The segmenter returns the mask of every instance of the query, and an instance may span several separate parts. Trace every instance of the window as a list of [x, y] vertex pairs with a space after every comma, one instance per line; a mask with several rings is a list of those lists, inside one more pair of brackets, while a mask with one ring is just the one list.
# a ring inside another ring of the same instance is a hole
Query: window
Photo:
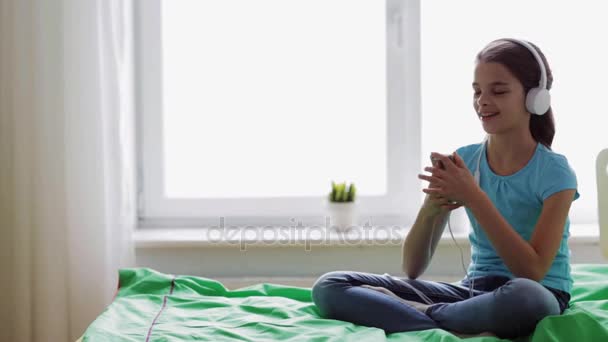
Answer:
[[397, 0], [383, 1], [367, 0], [237, 0], [233, 1], [158, 0], [136, 2], [138, 52], [139, 116], [142, 133], [142, 177], [140, 215], [148, 225], [171, 223], [217, 224], [221, 216], [237, 224], [288, 224], [291, 217], [312, 224], [323, 224], [324, 204], [332, 182], [354, 182], [358, 188], [358, 205], [363, 223], [370, 217], [373, 224], [404, 224], [411, 222], [420, 203], [411, 193], [418, 190], [419, 141], [418, 88], [415, 75], [419, 72], [419, 59], [408, 51], [417, 51], [417, 24], [406, 17], [417, 19], [416, 3]]
[[[286, 224], [291, 217], [308, 224], [323, 224], [324, 202], [331, 180], [355, 182], [359, 189], [359, 211], [363, 223], [370, 217], [373, 224], [411, 225], [424, 195], [420, 190], [425, 183], [417, 179], [432, 150], [448, 153], [461, 146], [481, 141], [484, 133], [472, 109], [472, 82], [475, 54], [487, 43], [499, 37], [523, 38], [538, 44], [547, 56], [555, 78], [551, 92], [557, 130], [552, 149], [566, 156], [577, 174], [581, 196], [573, 205], [570, 217], [573, 223], [597, 223], [597, 205], [594, 158], [608, 143], [604, 125], [595, 124], [602, 115], [595, 99], [603, 98], [603, 80], [608, 78], [608, 49], [601, 36], [608, 26], [601, 16], [601, 3], [587, 0], [575, 4], [544, 1], [526, 2], [520, 0], [507, 2], [428, 0], [232, 0], [136, 1], [139, 118], [141, 130], [141, 173], [140, 215], [144, 226], [185, 224], [216, 225], [221, 216], [236, 224]], [[458, 230], [466, 229], [467, 223], [462, 208], [451, 223]]]
[[484, 133], [472, 107], [472, 91], [470, 85], [473, 79], [474, 57], [486, 44], [495, 39], [505, 37], [522, 38], [537, 44], [546, 55], [554, 76], [554, 82], [551, 91], [556, 127], [556, 133], [552, 146], [553, 151], [566, 156], [577, 175], [580, 197], [572, 206], [570, 217], [572, 223], [584, 224], [597, 222], [597, 194], [595, 174], [595, 160], [601, 149], [608, 147], [608, 136], [603, 119], [602, 107], [598, 107], [598, 99], [604, 98], [606, 92], [605, 81], [608, 77], [608, 45], [599, 42], [605, 41], [604, 33], [608, 31], [608, 24], [603, 18], [603, 3], [596, 1], [581, 1], [576, 3], [548, 1], [515, 1], [501, 2], [477, 0], [471, 1], [421, 0], [422, 136], [423, 158], [433, 150], [449, 153], [461, 146], [482, 141]]

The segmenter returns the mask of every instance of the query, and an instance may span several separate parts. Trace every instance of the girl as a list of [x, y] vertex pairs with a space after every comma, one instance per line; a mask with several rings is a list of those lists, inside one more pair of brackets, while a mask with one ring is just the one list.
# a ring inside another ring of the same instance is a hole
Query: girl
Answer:
[[[568, 306], [572, 284], [567, 241], [569, 234], [569, 208], [578, 197], [576, 176], [565, 157], [550, 150], [555, 131], [548, 93], [554, 79], [543, 53], [534, 44], [514, 39], [498, 39], [489, 44], [475, 57], [473, 106], [487, 135], [483, 142], [458, 148], [451, 158], [433, 152], [432, 157], [440, 160], [443, 167], [437, 165], [423, 168], [431, 174], [418, 176], [430, 184], [424, 191], [427, 195], [414, 223], [403, 244], [403, 269], [408, 278], [351, 271], [337, 271], [324, 274], [315, 283], [312, 290], [313, 299], [323, 317], [384, 329], [386, 333], [439, 328], [449, 330], [460, 336], [493, 335], [503, 338], [512, 338], [530, 334], [540, 320], [547, 316], [561, 314]], [[466, 278], [455, 284], [417, 279], [425, 270], [443, 233], [450, 211], [464, 205], [472, 227], [469, 239], [472, 247], [472, 259]]]

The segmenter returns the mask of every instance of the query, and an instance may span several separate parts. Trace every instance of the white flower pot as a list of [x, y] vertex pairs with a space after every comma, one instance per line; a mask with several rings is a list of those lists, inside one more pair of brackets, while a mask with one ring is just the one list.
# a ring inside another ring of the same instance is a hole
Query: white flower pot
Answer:
[[327, 200], [326, 203], [327, 213], [330, 220], [329, 227], [334, 229], [338, 231], [345, 231], [349, 229], [357, 224], [357, 209], [356, 202], [332, 202]]

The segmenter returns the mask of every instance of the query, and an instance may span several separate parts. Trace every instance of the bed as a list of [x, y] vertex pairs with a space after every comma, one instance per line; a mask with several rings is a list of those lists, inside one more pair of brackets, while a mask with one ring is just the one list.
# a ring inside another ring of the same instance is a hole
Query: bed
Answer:
[[[89, 327], [79, 341], [306, 341], [459, 341], [458, 337], [440, 329], [412, 332], [396, 333], [387, 335], [380, 329], [356, 325], [343, 321], [321, 318], [312, 300], [310, 288], [287, 286], [278, 284], [264, 283], [233, 290], [226, 289], [222, 283], [210, 278], [164, 274], [148, 268], [128, 268], [119, 271], [119, 289], [113, 301]], [[573, 264], [574, 287], [572, 293], [571, 307], [561, 316], [550, 316], [539, 322], [535, 331], [522, 341], [608, 341], [608, 266], [596, 264]], [[468, 341], [501, 341], [493, 337], [478, 337]]]
[[[166, 274], [147, 268], [120, 269], [118, 291], [113, 301], [87, 329], [79, 341], [280, 341], [457, 341], [461, 339], [440, 329], [386, 335], [381, 329], [360, 326], [341, 321], [321, 318], [317, 309], [311, 299], [311, 289], [267, 283], [263, 283], [230, 291], [216, 280], [202, 277]], [[570, 305], [563, 315], [547, 317], [539, 322], [534, 332], [529, 336], [518, 340], [535, 342], [548, 341], [608, 341], [608, 265], [598, 264], [576, 264], [571, 266], [574, 283]], [[600, 245], [604, 255], [608, 258], [608, 148], [598, 155], [596, 166], [600, 231]], [[501, 341], [493, 337], [479, 337], [466, 340], [478, 342]]]

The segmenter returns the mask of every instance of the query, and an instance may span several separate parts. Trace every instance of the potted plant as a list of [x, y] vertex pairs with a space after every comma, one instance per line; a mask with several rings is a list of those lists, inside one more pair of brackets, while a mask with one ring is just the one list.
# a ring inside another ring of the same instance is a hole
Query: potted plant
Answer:
[[328, 196], [327, 209], [330, 220], [330, 227], [334, 227], [337, 231], [344, 231], [356, 225], [356, 189], [354, 182], [347, 186], [346, 182], [337, 184], [333, 180], [331, 183], [332, 189]]

